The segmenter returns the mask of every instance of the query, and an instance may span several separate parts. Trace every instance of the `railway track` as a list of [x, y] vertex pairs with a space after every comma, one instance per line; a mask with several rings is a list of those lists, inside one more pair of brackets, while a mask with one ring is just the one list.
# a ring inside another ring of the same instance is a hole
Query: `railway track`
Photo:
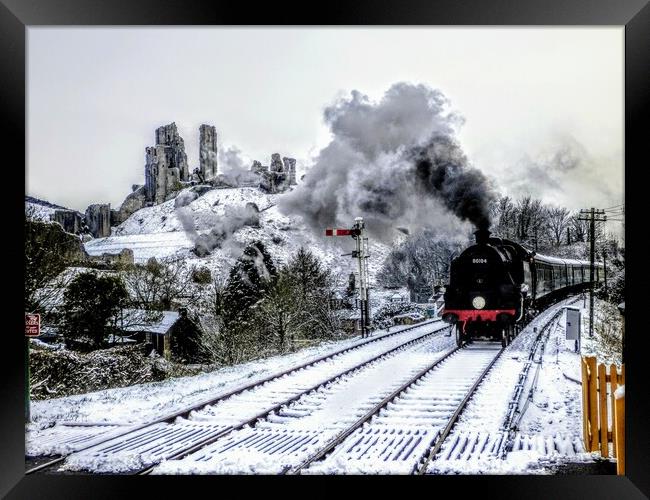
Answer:
[[433, 361], [417, 362], [417, 353], [410, 351], [395, 361], [403, 365], [410, 359], [416, 358], [407, 377], [397, 373], [394, 379], [402, 378], [382, 397], [360, 399], [364, 403], [356, 408], [358, 413], [354, 418], [342, 411], [339, 419], [325, 419], [328, 409], [309, 412], [309, 406], [329, 407], [330, 414], [336, 410], [336, 388], [324, 394], [324, 388], [318, 393], [304, 398], [301, 405], [287, 409], [281, 414], [257, 425], [229, 435], [179, 460], [169, 460], [155, 469], [153, 473], [168, 474], [207, 473], [211, 474], [244, 473], [289, 474], [314, 473], [369, 472], [369, 463], [383, 462], [391, 466], [379, 472], [389, 473], [412, 472], [436, 440], [441, 437], [445, 426], [458, 408], [464, 404], [501, 351], [500, 343], [486, 347], [473, 345], [462, 348], [454, 347], [446, 352], [439, 352]]
[[[419, 369], [378, 401], [366, 406], [352, 422], [346, 422], [346, 415], [341, 415], [340, 421], [333, 425], [309, 407], [319, 405], [318, 394], [303, 398], [302, 404], [288, 408], [264, 422], [229, 435], [178, 460], [170, 460], [155, 469], [153, 473], [168, 474], [208, 473], [213, 474], [241, 473], [310, 474], [347, 473], [424, 474], [447, 440], [466, 406], [503, 352], [500, 343], [478, 343], [454, 349]], [[544, 331], [559, 317], [557, 312], [542, 329], [531, 349], [531, 360], [543, 346]], [[322, 395], [321, 399], [330, 401], [335, 398], [331, 393]], [[323, 425], [319, 428], [313, 424], [320, 419]]]
[[[510, 355], [502, 357], [493, 377], [486, 381], [485, 389], [468, 406], [461, 420], [432, 456], [431, 461], [419, 471], [426, 474], [481, 473], [506, 474], [513, 470], [523, 470], [525, 457], [534, 453], [540, 457], [577, 455], [580, 451], [579, 437], [571, 434], [563, 435], [528, 436], [519, 434], [519, 423], [535, 393], [545, 350], [549, 337], [559, 326], [562, 310], [561, 306], [555, 310], [551, 310], [537, 322], [537, 333], [529, 331], [524, 338], [518, 338]], [[508, 461], [510, 452], [523, 452], [513, 464]]]
[[[160, 460], [171, 459], [191, 453], [229, 433], [265, 417], [307, 393], [393, 353], [423, 341], [446, 329], [446, 325], [438, 321], [431, 321], [364, 341], [265, 378], [173, 412], [150, 422], [122, 427], [102, 425], [61, 425], [51, 437], [53, 450], [63, 450], [60, 456], [42, 463], [43, 457], [39, 457], [37, 465], [27, 470], [27, 474], [42, 471], [51, 471], [65, 460], [67, 466], [73, 470], [90, 470], [102, 472], [105, 467], [128, 472], [147, 470]], [[378, 344], [370, 355], [363, 349], [370, 344]], [[423, 334], [410, 331], [427, 327], [427, 332]], [[405, 340], [401, 337], [407, 332], [411, 332]], [[242, 419], [242, 407], [246, 416]]]

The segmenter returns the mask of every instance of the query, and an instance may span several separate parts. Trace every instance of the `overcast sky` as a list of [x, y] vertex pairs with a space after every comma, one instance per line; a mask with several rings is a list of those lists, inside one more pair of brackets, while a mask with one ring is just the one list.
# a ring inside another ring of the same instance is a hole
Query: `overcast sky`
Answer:
[[297, 158], [300, 169], [306, 169], [331, 136], [323, 120], [323, 108], [356, 89], [376, 101], [395, 82], [423, 83], [442, 92], [450, 101], [452, 110], [465, 117], [458, 138], [471, 163], [492, 178], [502, 192], [516, 196], [528, 194], [575, 209], [592, 206], [609, 207], [623, 203], [623, 79], [624, 27], [586, 28], [72, 28], [29, 27], [28, 32], [28, 133], [27, 194], [83, 211], [89, 203], [107, 202], [118, 208], [133, 184], [144, 184], [144, 149], [154, 143], [154, 128], [175, 121], [184, 139], [191, 171], [198, 163], [198, 128], [201, 123], [216, 125], [221, 146], [237, 146], [247, 158], [269, 163], [272, 152]]

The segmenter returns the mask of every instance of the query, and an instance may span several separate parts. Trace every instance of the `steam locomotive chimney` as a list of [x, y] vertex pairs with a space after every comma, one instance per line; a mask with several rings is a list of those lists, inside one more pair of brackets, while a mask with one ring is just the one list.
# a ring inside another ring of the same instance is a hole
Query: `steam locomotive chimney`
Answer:
[[491, 233], [488, 229], [480, 229], [474, 232], [476, 239], [476, 243], [479, 244], [487, 244]]

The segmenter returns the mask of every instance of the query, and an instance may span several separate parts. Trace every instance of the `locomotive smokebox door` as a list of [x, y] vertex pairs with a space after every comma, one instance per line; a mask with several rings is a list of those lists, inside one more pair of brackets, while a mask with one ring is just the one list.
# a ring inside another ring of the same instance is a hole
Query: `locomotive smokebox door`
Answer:
[[575, 340], [575, 349], [578, 353], [580, 340], [581, 317], [580, 309], [573, 307], [565, 307], [566, 313], [566, 340]]

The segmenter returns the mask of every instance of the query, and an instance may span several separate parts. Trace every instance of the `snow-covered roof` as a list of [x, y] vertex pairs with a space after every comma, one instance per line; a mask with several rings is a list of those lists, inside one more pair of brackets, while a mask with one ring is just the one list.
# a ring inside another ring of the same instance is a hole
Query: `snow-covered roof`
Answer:
[[[146, 332], [160, 334], [166, 334], [180, 316], [178, 312], [174, 311], [162, 311], [163, 315], [161, 320], [145, 326], [141, 324], [129, 325], [124, 328], [125, 331], [136, 332]], [[145, 316], [146, 311], [133, 309], [125, 309], [125, 314], [136, 314], [140, 313]]]
[[[591, 262], [580, 260], [554, 257], [540, 254], [536, 254], [534, 259], [551, 264], [570, 265], [574, 265], [589, 266]], [[602, 263], [595, 262], [595, 267], [603, 267]]]

